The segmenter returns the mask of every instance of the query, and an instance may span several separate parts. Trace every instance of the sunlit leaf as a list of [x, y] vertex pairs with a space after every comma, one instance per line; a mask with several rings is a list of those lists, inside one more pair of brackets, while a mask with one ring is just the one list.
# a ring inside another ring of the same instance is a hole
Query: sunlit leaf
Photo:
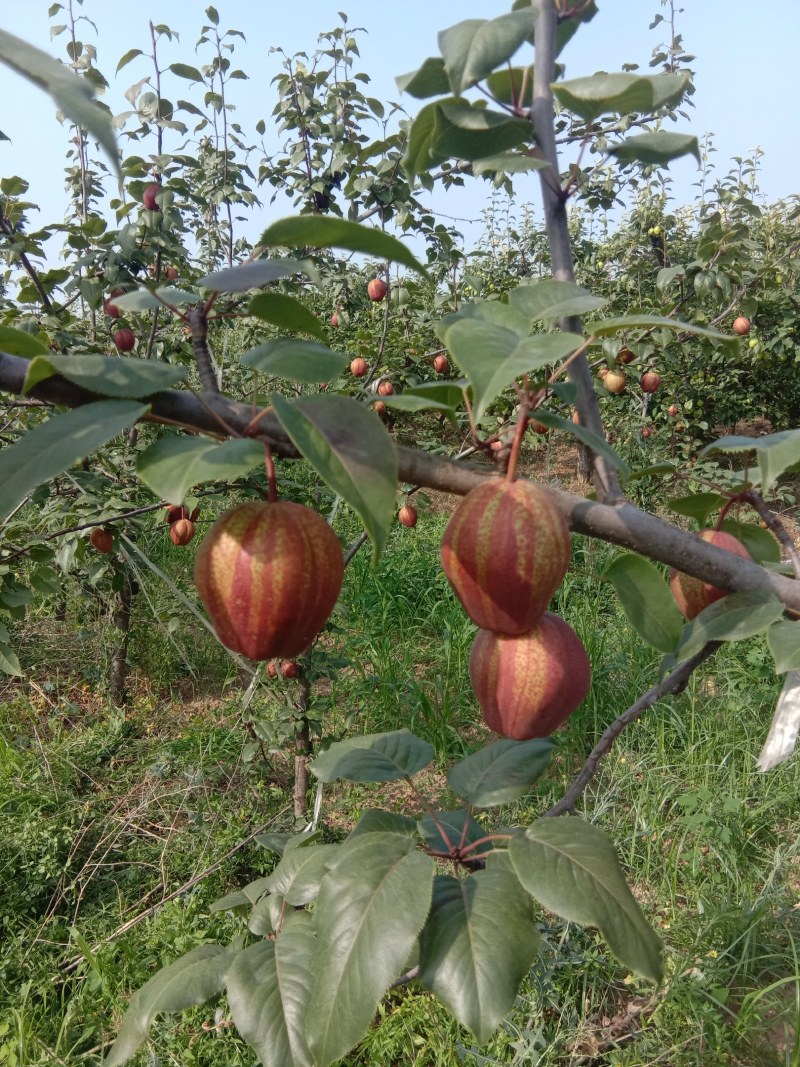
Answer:
[[491, 20], [473, 19], [465, 20], [439, 33], [438, 40], [452, 91], [456, 96], [461, 96], [464, 90], [484, 79], [498, 66], [508, 61], [525, 41], [531, 41], [533, 36], [533, 16], [530, 10], [507, 13]]
[[465, 759], [450, 767], [447, 778], [449, 787], [458, 795], [466, 799], [476, 808], [494, 806], [509, 803], [527, 793], [547, 768], [551, 759], [553, 743], [550, 738], [518, 742], [505, 738], [483, 747]]
[[729, 594], [713, 603], [686, 626], [677, 654], [681, 662], [696, 654], [710, 641], [733, 641], [744, 640], [762, 632], [782, 616], [784, 609], [782, 603], [769, 592], [750, 590], [743, 592]]
[[418, 738], [406, 728], [398, 731], [358, 736], [334, 743], [314, 760], [311, 766], [312, 773], [323, 782], [331, 782], [341, 778], [353, 781], [385, 781], [396, 780], [416, 774], [430, 763], [434, 754], [433, 747], [429, 743]]
[[291, 259], [272, 260], [268, 259], [261, 259], [256, 261], [224, 269], [199, 278], [198, 284], [212, 290], [232, 293], [245, 292], [304, 271], [305, 267], [303, 261]]
[[546, 320], [579, 315], [596, 310], [604, 305], [607, 301], [594, 295], [576, 284], [552, 279], [544, 279], [539, 281], [520, 284], [508, 294], [511, 306], [518, 309], [534, 320]]
[[687, 72], [646, 75], [601, 72], [597, 74], [567, 81], [558, 82], [553, 85], [553, 92], [559, 103], [587, 122], [591, 122], [604, 114], [616, 114], [620, 115], [652, 113], [663, 107], [673, 107], [679, 103], [691, 84], [691, 75]]
[[33, 358], [25, 377], [24, 392], [29, 392], [42, 381], [57, 373], [78, 385], [99, 394], [115, 397], [142, 398], [172, 387], [186, 378], [186, 370], [176, 366], [140, 359], [81, 353], [74, 353], [68, 356], [50, 355]]
[[670, 653], [676, 650], [683, 628], [683, 619], [664, 576], [655, 565], [641, 557], [630, 553], [625, 553], [616, 557], [607, 568], [604, 576], [613, 584], [629, 622], [644, 641], [660, 651]]
[[168, 436], [156, 442], [137, 458], [137, 475], [159, 498], [179, 506], [194, 485], [209, 481], [230, 481], [246, 474], [255, 467], [264, 462], [265, 454], [263, 445], [251, 440], [235, 439], [219, 442], [204, 438]]
[[671, 161], [691, 153], [700, 165], [701, 159], [697, 136], [676, 133], [662, 130], [656, 132], [634, 135], [615, 145], [610, 146], [608, 151], [622, 163], [638, 162], [660, 166], [665, 166]]
[[259, 243], [266, 246], [301, 247], [336, 247], [399, 263], [421, 274], [426, 275], [426, 270], [401, 241], [379, 229], [334, 217], [306, 215], [286, 218], [273, 223], [261, 236]]
[[262, 373], [301, 383], [312, 383], [329, 382], [340, 374], [349, 361], [349, 356], [345, 353], [333, 351], [327, 346], [317, 342], [280, 339], [269, 341], [250, 350], [242, 355], [241, 360], [245, 365], [251, 366]]
[[251, 299], [248, 310], [251, 314], [284, 330], [309, 334], [323, 341], [326, 339], [326, 332], [318, 318], [301, 301], [285, 294], [273, 292], [264, 292], [256, 295]]

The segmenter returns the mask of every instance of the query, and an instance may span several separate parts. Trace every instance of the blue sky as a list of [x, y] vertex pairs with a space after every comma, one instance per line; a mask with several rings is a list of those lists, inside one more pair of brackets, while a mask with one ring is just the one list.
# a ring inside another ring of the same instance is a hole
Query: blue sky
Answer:
[[[795, 97], [793, 64], [800, 50], [800, 10], [791, 3], [779, 18], [745, 0], [685, 0], [681, 11], [676, 2], [676, 27], [687, 51], [696, 56], [696, 92], [689, 122], [673, 128], [699, 135], [713, 132], [717, 173], [727, 172], [730, 156], [746, 156], [755, 145], [764, 149], [760, 185], [770, 201], [798, 192], [797, 172], [800, 155], [786, 108]], [[384, 100], [399, 100], [413, 114], [419, 103], [398, 93], [393, 78], [416, 68], [426, 56], [436, 53], [436, 32], [464, 18], [494, 17], [510, 9], [511, 0], [459, 0], [458, 4], [411, 0], [391, 4], [362, 0], [296, 0], [291, 4], [254, 0], [219, 0], [220, 29], [234, 28], [246, 33], [246, 43], [237, 39], [234, 60], [252, 79], [231, 84], [236, 120], [248, 130], [261, 116], [269, 123], [276, 97], [270, 81], [280, 68], [280, 56], [268, 52], [273, 45], [290, 52], [315, 50], [317, 34], [338, 24], [338, 11], [346, 9], [350, 27], [364, 27], [369, 33], [361, 38], [362, 69], [372, 77], [369, 93]], [[149, 48], [148, 18], [171, 26], [181, 41], [159, 45], [162, 66], [178, 61], [195, 63], [194, 46], [203, 23], [206, 4], [175, 0], [120, 5], [109, 0], [73, 0], [76, 15], [91, 18], [98, 30], [82, 23], [81, 38], [97, 47], [97, 64], [112, 85], [104, 98], [115, 113], [129, 109], [123, 94], [129, 85], [150, 72], [144, 56], [113, 76], [118, 59], [132, 47]], [[63, 175], [66, 130], [57, 123], [49, 97], [0, 66], [0, 97], [5, 103], [0, 126], [13, 142], [0, 142], [0, 175], [19, 174], [30, 182], [29, 198], [42, 206], [41, 222], [61, 219], [64, 209]], [[654, 47], [666, 40], [666, 24], [647, 29], [655, 14], [670, 12], [659, 0], [598, 0], [599, 15], [577, 34], [563, 55], [567, 77], [579, 77], [599, 69], [620, 70], [624, 62], [638, 62], [645, 73]], [[24, 4], [4, 5], [0, 26], [63, 59], [67, 34], [51, 39], [47, 0], [29, 0]], [[486, 203], [489, 185], [470, 181], [466, 191], [454, 190], [434, 200], [435, 209], [457, 217], [477, 219]], [[694, 161], [687, 157], [671, 164], [675, 200], [689, 203], [698, 174]], [[290, 201], [280, 198], [270, 208], [268, 191], [263, 192], [264, 207], [253, 220], [255, 235], [271, 220], [291, 213]], [[538, 182], [534, 175], [518, 185], [518, 203], [529, 199], [538, 207]], [[187, 96], [188, 83], [167, 74], [163, 90], [167, 97]], [[274, 151], [278, 143], [268, 130], [267, 139]]]

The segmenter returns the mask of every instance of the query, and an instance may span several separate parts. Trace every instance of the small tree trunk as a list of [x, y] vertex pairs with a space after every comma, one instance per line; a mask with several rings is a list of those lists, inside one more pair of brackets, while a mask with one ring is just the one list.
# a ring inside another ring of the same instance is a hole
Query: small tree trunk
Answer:
[[591, 481], [592, 474], [590, 458], [590, 454], [583, 442], [577, 440], [577, 477], [584, 481]]
[[311, 700], [311, 686], [305, 671], [301, 668], [299, 679], [300, 685], [300, 697], [298, 703], [298, 709], [302, 716], [295, 736], [294, 785], [293, 795], [295, 820], [305, 819], [307, 812], [307, 796], [310, 778], [309, 765], [312, 749], [308, 719], [306, 715]]
[[127, 701], [126, 685], [128, 668], [127, 657], [131, 624], [131, 607], [133, 595], [133, 586], [130, 576], [126, 575], [121, 589], [118, 595], [118, 602], [113, 621], [116, 628], [122, 635], [113, 656], [110, 669], [109, 684], [109, 697], [112, 704], [122, 707]]

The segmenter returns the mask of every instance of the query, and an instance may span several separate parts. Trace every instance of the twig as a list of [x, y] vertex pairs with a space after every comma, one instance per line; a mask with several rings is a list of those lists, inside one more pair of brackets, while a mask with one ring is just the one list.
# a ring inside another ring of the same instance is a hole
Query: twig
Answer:
[[796, 577], [800, 580], [800, 555], [791, 537], [783, 524], [776, 514], [767, 505], [760, 494], [756, 490], [750, 489], [744, 491], [739, 497], [749, 504], [758, 513], [784, 549], [792, 565]]

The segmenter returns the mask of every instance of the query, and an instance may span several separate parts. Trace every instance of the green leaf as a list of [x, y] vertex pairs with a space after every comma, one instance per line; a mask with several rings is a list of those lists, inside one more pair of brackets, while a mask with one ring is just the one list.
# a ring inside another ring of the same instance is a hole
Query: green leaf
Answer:
[[408, 136], [406, 152], [403, 158], [403, 168], [412, 187], [418, 175], [427, 173], [431, 167], [443, 161], [448, 157], [434, 150], [434, 139], [439, 102], [433, 102], [422, 108], [413, 121]]
[[518, 146], [530, 138], [531, 130], [529, 123], [502, 112], [497, 112], [459, 101], [445, 102], [436, 103], [435, 120], [431, 150], [435, 157], [456, 158], [470, 161], [496, 155]]
[[551, 758], [553, 743], [550, 738], [520, 742], [504, 739], [485, 746], [448, 770], [447, 782], [453, 792], [469, 801], [474, 806], [480, 808], [509, 803], [527, 793], [547, 768]]
[[305, 1024], [313, 977], [316, 942], [309, 915], [296, 915], [274, 941], [262, 941], [249, 947], [235, 956], [226, 979], [226, 988], [233, 1021], [244, 1040], [252, 1047], [266, 1067], [312, 1067], [313, 1063], [304, 1035]]
[[283, 897], [290, 906], [299, 907], [312, 902], [316, 897], [327, 865], [338, 850], [337, 845], [318, 845], [302, 848], [293, 848], [285, 854], [267, 879], [267, 887], [270, 893]]
[[737, 641], [749, 638], [764, 631], [782, 616], [784, 608], [780, 601], [770, 593], [754, 590], [729, 594], [710, 605], [685, 627], [683, 637], [677, 652], [678, 662], [682, 662], [699, 652], [708, 641]]
[[757, 438], [738, 436], [725, 436], [702, 449], [699, 455], [703, 456], [718, 452], [737, 452], [755, 450], [757, 454], [763, 492], [768, 492], [773, 488], [782, 473], [800, 463], [800, 430], [789, 430]]
[[121, 179], [119, 156], [110, 113], [101, 107], [94, 98], [94, 92], [90, 82], [81, 77], [46, 53], [8, 32], [0, 30], [0, 61], [48, 93], [58, 107], [74, 123], [87, 131], [104, 149], [117, 175]]
[[[469, 808], [462, 808], [454, 811], [427, 813], [419, 820], [419, 831], [428, 848], [438, 852], [448, 853], [451, 847], [463, 847], [486, 838], [488, 832], [472, 817]], [[487, 841], [470, 853], [470, 857], [476, 859], [487, 856], [492, 850], [492, 843]]]
[[306, 1015], [306, 1036], [316, 1064], [330, 1064], [345, 1054], [367, 1031], [378, 1003], [411, 954], [430, 907], [434, 867], [430, 858], [415, 850], [413, 841], [396, 834], [367, 834], [348, 841], [341, 849], [340, 858], [324, 877], [314, 913], [319, 945], [315, 960], [312, 994]]
[[420, 983], [439, 998], [461, 1024], [469, 1028], [481, 1045], [485, 1044], [513, 1005], [518, 987], [533, 963], [539, 944], [530, 898], [526, 895], [513, 871], [499, 865], [478, 871], [463, 880], [447, 875], [436, 875], [431, 912], [420, 937]]
[[265, 876], [254, 880], [244, 887], [227, 894], [213, 902], [208, 909], [212, 913], [229, 910], [246, 905], [253, 906], [268, 890], [269, 877]]
[[391, 781], [415, 775], [433, 760], [434, 750], [429, 743], [418, 738], [406, 729], [391, 732], [358, 736], [334, 743], [313, 761], [311, 768], [312, 773], [323, 782], [331, 782], [341, 778], [353, 781]]
[[452, 91], [457, 96], [461, 96], [464, 90], [484, 79], [497, 67], [507, 62], [525, 41], [533, 41], [533, 13], [529, 10], [507, 13], [491, 20], [473, 19], [463, 21], [439, 33], [438, 42]]
[[710, 338], [730, 345], [738, 343], [736, 339], [710, 328], [698, 326], [668, 317], [646, 314], [636, 314], [632, 315], [594, 321], [584, 324], [585, 334], [600, 337], [623, 331], [640, 328], [646, 329], [655, 328], [671, 329], [677, 332], [685, 332]]
[[667, 165], [670, 161], [692, 153], [700, 166], [701, 160], [697, 136], [682, 134], [662, 130], [656, 132], [639, 134], [629, 137], [617, 144], [609, 147], [608, 151], [624, 164], [634, 161], [661, 166]]
[[457, 312], [443, 316], [437, 327], [437, 334], [444, 341], [451, 326], [466, 319], [475, 319], [508, 330], [521, 339], [529, 337], [531, 330], [531, 318], [518, 308], [498, 301], [478, 301], [463, 305]]
[[306, 383], [328, 382], [339, 376], [350, 359], [346, 353], [333, 351], [326, 345], [311, 341], [284, 340], [270, 340], [242, 354], [241, 362], [263, 373], [292, 381]]
[[624, 878], [612, 842], [600, 829], [573, 816], [539, 820], [511, 839], [509, 856], [519, 879], [525, 889], [547, 909], [567, 920], [598, 927], [614, 955], [635, 973], [660, 984], [663, 977], [660, 941], [643, 916]]
[[302, 260], [286, 259], [279, 260], [263, 259], [214, 272], [199, 279], [198, 284], [214, 291], [237, 293], [260, 287], [301, 272], [306, 274], [306, 265]]
[[327, 335], [319, 319], [303, 304], [295, 298], [281, 293], [265, 292], [256, 295], [250, 300], [249, 313], [286, 331], [307, 333], [324, 341]]
[[89, 455], [97, 448], [111, 440], [147, 412], [147, 406], [127, 401], [105, 400], [88, 404], [66, 413], [53, 415], [45, 422], [28, 431], [12, 445], [0, 449], [0, 523], [26, 498], [35, 487], [68, 469], [72, 464]]
[[770, 532], [753, 523], [737, 522], [733, 520], [725, 520], [721, 527], [724, 532], [729, 533], [740, 540], [755, 561], [759, 563], [780, 563], [781, 555], [780, 547], [777, 540]]
[[422, 66], [415, 71], [405, 75], [396, 77], [395, 82], [400, 92], [406, 92], [418, 99], [424, 99], [434, 96], [449, 94], [450, 88], [444, 64], [444, 60], [440, 57], [429, 57], [423, 62]]
[[602, 307], [607, 301], [594, 295], [576, 284], [552, 279], [544, 279], [537, 282], [520, 284], [509, 293], [511, 306], [518, 309], [534, 320], [546, 320], [584, 314]]
[[362, 816], [348, 836], [347, 841], [364, 834], [377, 833], [389, 834], [395, 833], [405, 837], [415, 838], [417, 831], [417, 823], [415, 819], [398, 813], [385, 811], [380, 809], [368, 809]]
[[49, 355], [45, 357], [38, 356], [32, 360], [25, 377], [24, 392], [27, 393], [42, 381], [57, 374], [88, 390], [113, 397], [124, 398], [142, 398], [172, 387], [186, 378], [186, 371], [179, 367], [136, 358], [114, 357], [92, 354], [75, 353], [67, 356]]
[[252, 440], [236, 439], [228, 440], [221, 443], [207, 439], [169, 436], [161, 439], [139, 456], [137, 462], [137, 475], [160, 498], [176, 505], [181, 503], [194, 485], [208, 481], [228, 481], [244, 475], [264, 461], [264, 446]]
[[40, 355], [46, 355], [50, 352], [47, 343], [36, 336], [22, 330], [0, 325], [0, 351], [26, 358], [30, 358]]
[[378, 258], [399, 263], [426, 277], [426, 270], [402, 242], [378, 229], [339, 218], [307, 215], [286, 218], [273, 223], [262, 235], [259, 243], [266, 246], [343, 248]]
[[628, 621], [644, 641], [658, 650], [667, 653], [675, 652], [683, 631], [683, 620], [665, 578], [655, 565], [639, 556], [629, 553], [625, 553], [615, 558], [605, 572], [605, 576], [614, 586]]
[[603, 72], [589, 76], [553, 84], [553, 93], [559, 103], [587, 122], [592, 122], [602, 115], [607, 114], [627, 115], [652, 113], [663, 107], [673, 107], [678, 104], [691, 84], [691, 75], [687, 72], [644, 76], [624, 73], [612, 74]]
[[597, 454], [602, 456], [618, 470], [623, 481], [628, 480], [629, 468], [619, 455], [604, 439], [593, 433], [586, 428], [541, 409], [537, 409], [532, 417], [551, 428], [560, 429], [576, 437]]
[[116, 68], [115, 73], [118, 73], [135, 58], [140, 55], [144, 54], [141, 49], [134, 48], [126, 52], [119, 61]]
[[23, 674], [18, 658], [12, 649], [4, 643], [0, 642], [0, 672], [10, 676], [22, 676]]
[[667, 502], [667, 507], [674, 512], [695, 519], [700, 527], [705, 526], [709, 516], [720, 509], [726, 502], [727, 498], [718, 493], [710, 492], [696, 493], [681, 497], [672, 499]]
[[172, 63], [168, 69], [177, 76], [193, 82], [203, 82], [203, 77], [199, 70], [189, 65], [182, 63]]
[[488, 173], [525, 173], [547, 168], [549, 164], [545, 161], [536, 157], [522, 153], [505, 152], [494, 156], [475, 160], [472, 167], [473, 174], [478, 176]]
[[771, 625], [767, 631], [767, 643], [775, 664], [776, 673], [784, 673], [790, 670], [800, 670], [800, 627], [796, 620], [780, 619]]
[[208, 944], [197, 947], [172, 964], [162, 969], [133, 995], [116, 1040], [104, 1063], [104, 1067], [116, 1067], [131, 1059], [146, 1038], [156, 1015], [161, 1012], [175, 1012], [206, 1001], [217, 995], [223, 988], [225, 973], [231, 962], [231, 951], [221, 946]]
[[502, 327], [466, 318], [452, 323], [445, 330], [443, 340], [449, 351], [472, 384], [474, 399], [474, 420], [479, 423], [494, 399], [516, 379], [527, 373], [559, 363], [583, 343], [583, 338], [576, 334], [564, 333], [542, 334], [520, 339], [516, 334]]
[[182, 290], [167, 286], [158, 288], [153, 292], [146, 288], [142, 288], [126, 293], [114, 298], [114, 304], [121, 310], [127, 312], [141, 312], [156, 309], [163, 308], [165, 304], [176, 305], [191, 303], [197, 303], [200, 298], [198, 293]]
[[356, 511], [373, 541], [375, 562], [379, 558], [394, 519], [395, 501], [398, 481], [396, 452], [392, 441], [378, 417], [364, 406], [345, 396], [308, 396], [290, 401], [274, 392], [272, 402], [278, 419], [300, 452], [327, 484]]

